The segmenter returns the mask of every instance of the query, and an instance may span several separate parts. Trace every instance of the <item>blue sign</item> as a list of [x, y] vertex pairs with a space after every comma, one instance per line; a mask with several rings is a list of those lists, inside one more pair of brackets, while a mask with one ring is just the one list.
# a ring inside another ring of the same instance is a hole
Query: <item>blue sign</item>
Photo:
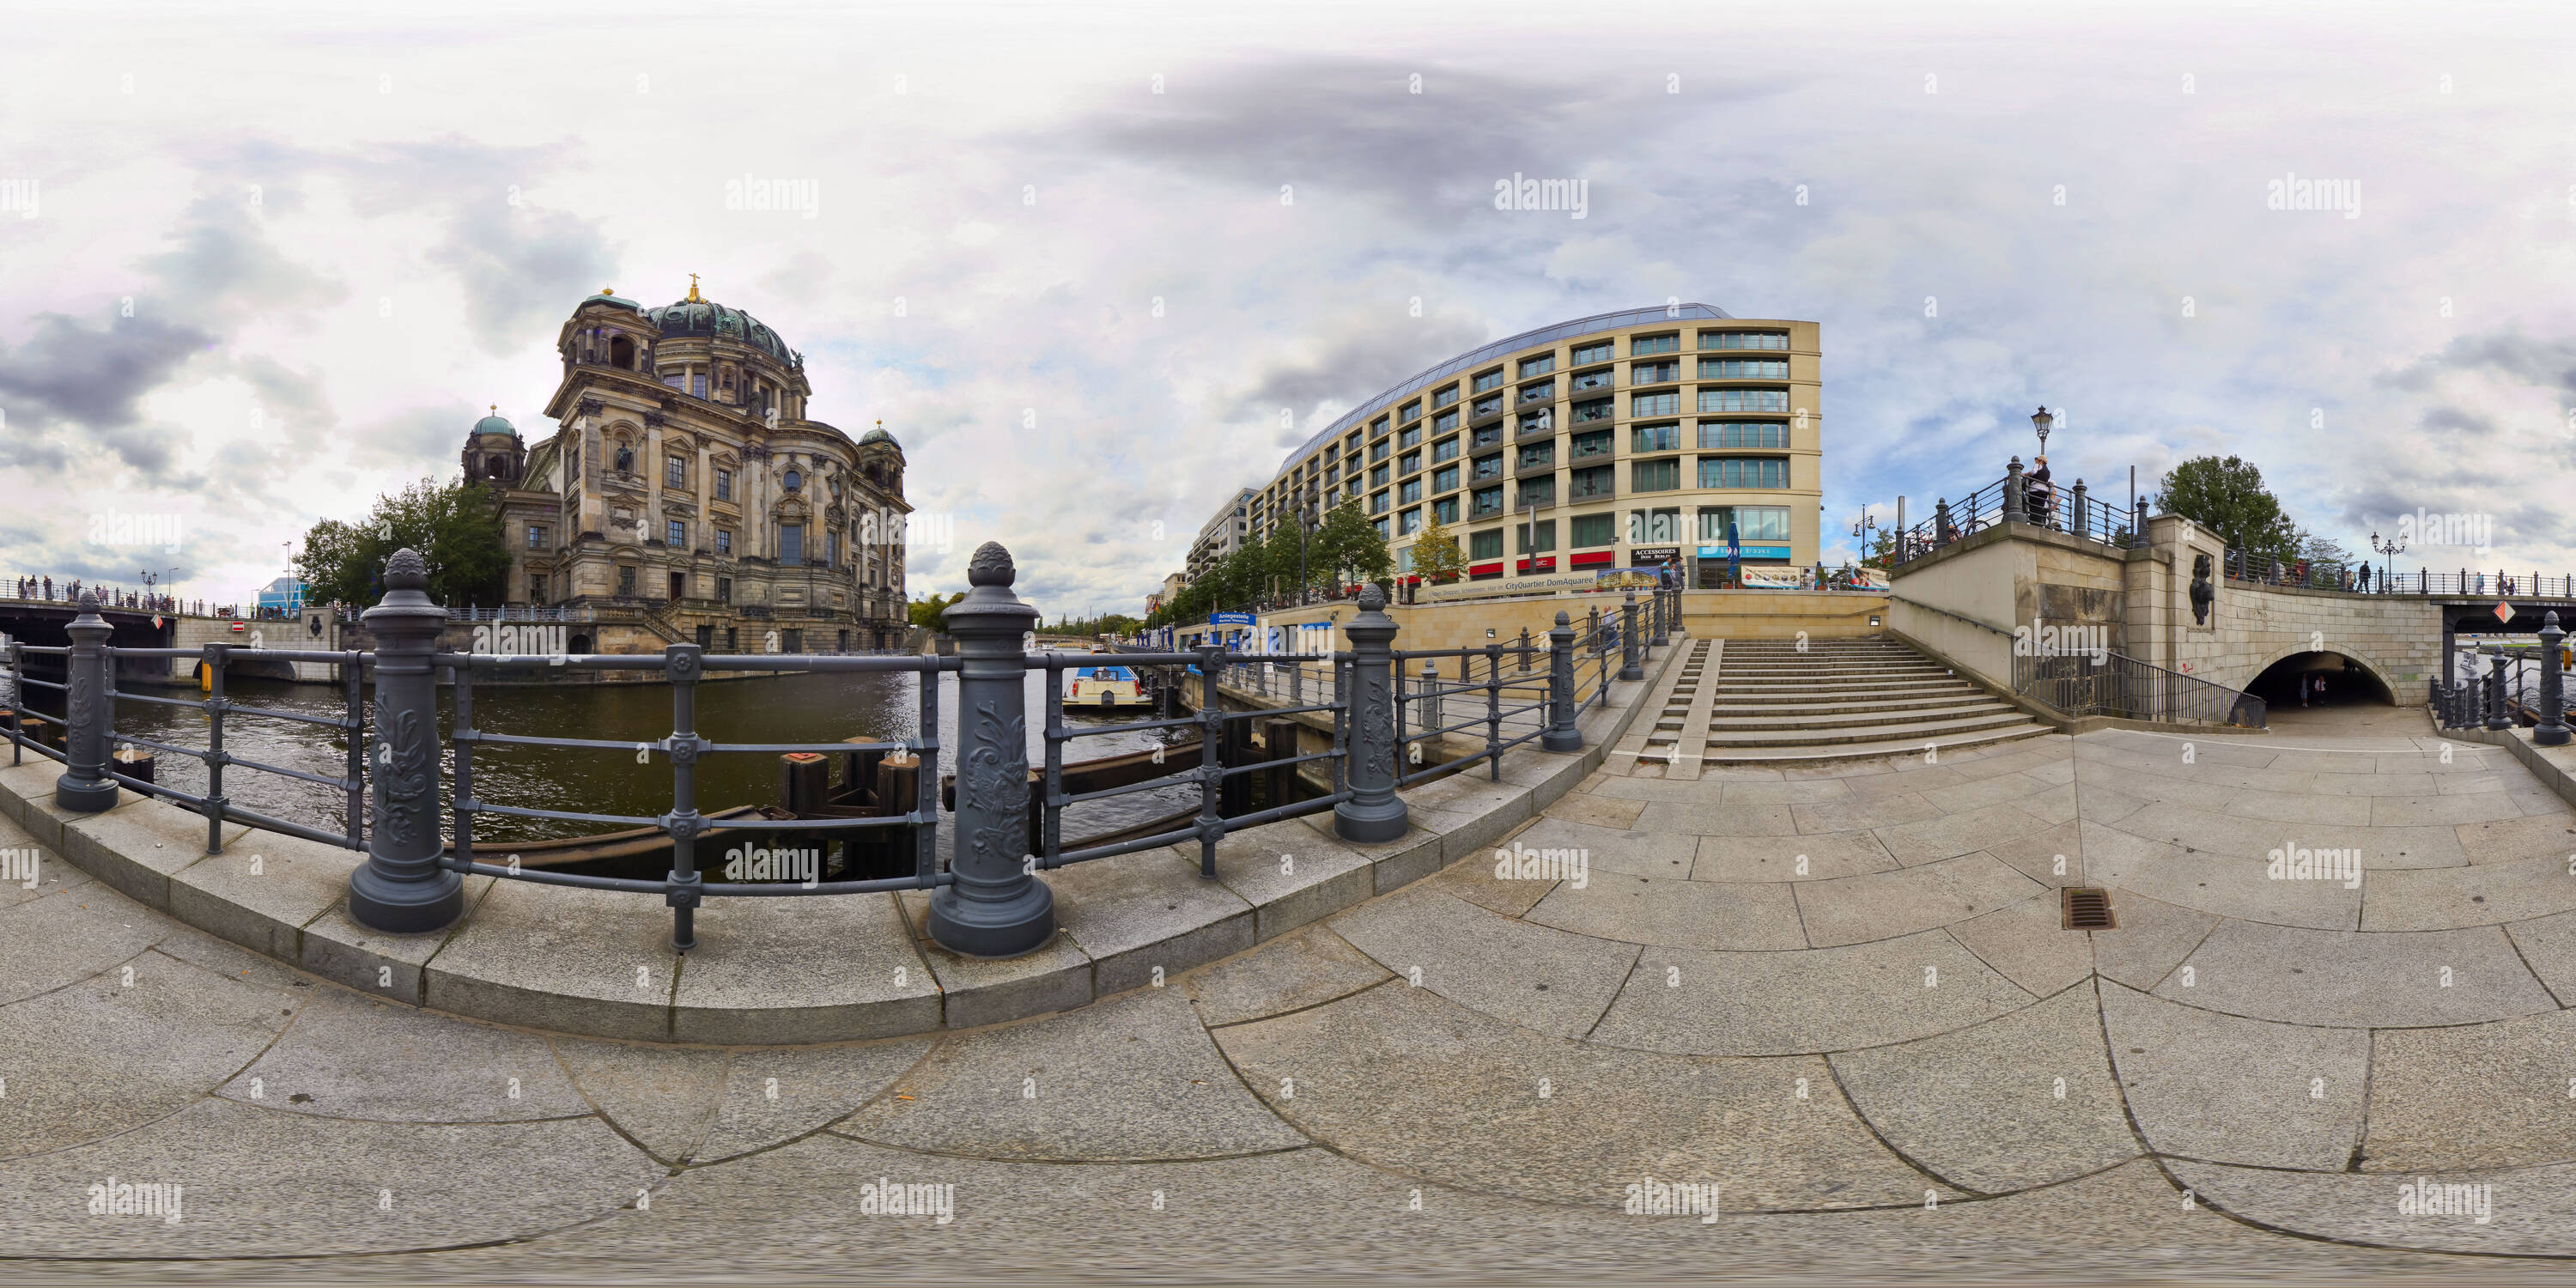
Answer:
[[1210, 624], [1218, 626], [1251, 626], [1255, 624], [1255, 616], [1250, 613], [1233, 613], [1217, 612], [1210, 615]]
[[[1791, 547], [1784, 545], [1740, 545], [1740, 559], [1790, 559]], [[1698, 557], [1704, 559], [1723, 558], [1729, 556], [1729, 548], [1720, 546], [1700, 546], [1697, 551]]]

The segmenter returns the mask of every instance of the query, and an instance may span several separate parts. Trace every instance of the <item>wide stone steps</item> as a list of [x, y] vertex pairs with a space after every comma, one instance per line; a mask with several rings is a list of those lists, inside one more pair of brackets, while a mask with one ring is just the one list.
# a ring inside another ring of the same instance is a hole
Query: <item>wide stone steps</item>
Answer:
[[2041, 735], [2050, 729], [1915, 650], [1889, 640], [1812, 642], [1805, 651], [1774, 641], [1726, 644], [1717, 667], [1703, 726], [1684, 730], [1668, 710], [1658, 724], [1676, 738], [1705, 738], [1704, 763], [1856, 759], [1979, 745]]

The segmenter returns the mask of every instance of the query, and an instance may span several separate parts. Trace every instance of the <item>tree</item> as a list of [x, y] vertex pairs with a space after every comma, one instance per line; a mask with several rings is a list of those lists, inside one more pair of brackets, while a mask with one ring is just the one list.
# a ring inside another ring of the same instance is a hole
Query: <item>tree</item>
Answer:
[[2163, 505], [2167, 512], [2183, 515], [2216, 533], [2232, 549], [2257, 563], [2298, 558], [2301, 535], [2276, 497], [2265, 488], [2258, 468], [2238, 458], [2205, 456], [2183, 462], [2168, 472], [2163, 481]]
[[1465, 572], [1465, 562], [1457, 543], [1435, 510], [1424, 528], [1417, 533], [1413, 549], [1414, 574], [1436, 584], [1455, 582]]
[[1896, 534], [1888, 529], [1873, 529], [1872, 546], [1867, 556], [1861, 562], [1864, 567], [1886, 568], [1890, 567], [1896, 544]]
[[308, 530], [303, 551], [294, 561], [309, 601], [371, 606], [383, 596], [382, 569], [394, 552], [408, 547], [421, 555], [430, 572], [427, 593], [433, 602], [450, 607], [496, 605], [504, 601], [511, 558], [495, 494], [487, 484], [462, 480], [443, 486], [426, 477], [401, 491], [379, 496], [368, 518], [353, 523], [324, 518]]
[[1374, 525], [1362, 514], [1362, 507], [1353, 500], [1332, 508], [1310, 541], [1310, 565], [1325, 570], [1324, 585], [1343, 586], [1345, 574], [1356, 580], [1384, 580], [1391, 571], [1392, 562], [1385, 539], [1379, 535]]

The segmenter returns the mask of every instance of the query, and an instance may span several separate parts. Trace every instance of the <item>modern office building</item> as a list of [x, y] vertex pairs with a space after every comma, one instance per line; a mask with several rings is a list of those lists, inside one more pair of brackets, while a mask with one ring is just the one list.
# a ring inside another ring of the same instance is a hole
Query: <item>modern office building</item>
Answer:
[[1820, 557], [1821, 437], [1819, 326], [1805, 321], [1739, 319], [1703, 304], [1599, 314], [1516, 335], [1436, 365], [1360, 405], [1290, 454], [1275, 479], [1242, 499], [1245, 540], [1345, 504], [1360, 504], [1389, 542], [1400, 580], [1414, 568], [1413, 537], [1435, 516], [1458, 539], [1468, 571], [1462, 589], [1543, 577], [1565, 585], [1572, 575], [1607, 567], [1680, 566], [1689, 586], [1716, 586], [1725, 574], [1729, 524], [1734, 526], [1744, 566], [1803, 567]]
[[1209, 567], [1241, 547], [1250, 531], [1250, 513], [1257, 494], [1251, 489], [1240, 489], [1236, 495], [1218, 509], [1202, 527], [1193, 542], [1186, 563], [1186, 581], [1195, 582]]

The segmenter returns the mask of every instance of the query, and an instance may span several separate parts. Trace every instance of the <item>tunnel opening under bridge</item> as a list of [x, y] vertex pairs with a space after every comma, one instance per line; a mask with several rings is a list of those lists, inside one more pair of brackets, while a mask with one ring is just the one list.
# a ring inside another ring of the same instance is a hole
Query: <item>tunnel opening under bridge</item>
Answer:
[[2244, 692], [2262, 698], [2271, 712], [2306, 707], [2362, 706], [2390, 707], [2396, 705], [2395, 695], [2370, 668], [2344, 654], [2331, 651], [2301, 651], [2277, 659], [2245, 685]]

